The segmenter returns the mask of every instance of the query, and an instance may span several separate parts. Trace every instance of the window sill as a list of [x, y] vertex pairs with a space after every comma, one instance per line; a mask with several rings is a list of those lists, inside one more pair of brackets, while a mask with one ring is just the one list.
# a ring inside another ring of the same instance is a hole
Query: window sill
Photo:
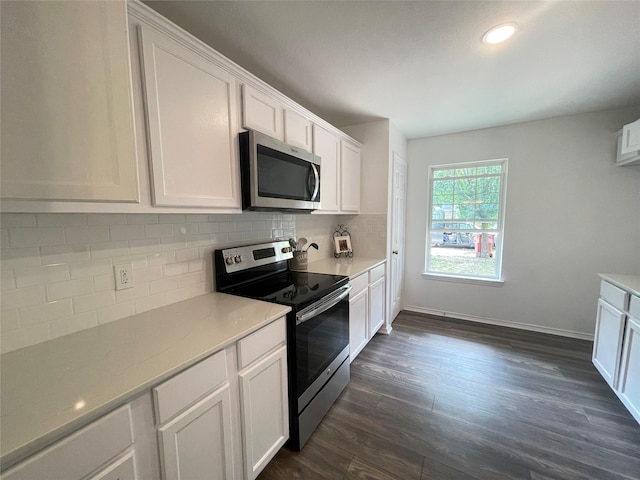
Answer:
[[441, 274], [431, 273], [422, 273], [422, 277], [432, 280], [443, 281], [457, 283], [463, 283], [479, 285], [499, 287], [503, 286], [504, 282], [503, 280], [489, 279], [470, 277], [457, 276]]

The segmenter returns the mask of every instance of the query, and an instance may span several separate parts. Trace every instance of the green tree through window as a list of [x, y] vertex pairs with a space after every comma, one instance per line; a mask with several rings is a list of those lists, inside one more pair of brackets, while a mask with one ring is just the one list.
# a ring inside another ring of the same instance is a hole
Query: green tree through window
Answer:
[[482, 162], [430, 167], [430, 220], [428, 224], [426, 273], [439, 274], [451, 276], [474, 277], [496, 279], [500, 278], [504, 194], [505, 188], [507, 159]]

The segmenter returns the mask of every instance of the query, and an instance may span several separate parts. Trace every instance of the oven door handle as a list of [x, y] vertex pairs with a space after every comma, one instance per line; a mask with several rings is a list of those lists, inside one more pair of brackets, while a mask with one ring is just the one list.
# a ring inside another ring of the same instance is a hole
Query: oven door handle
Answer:
[[319, 315], [334, 306], [348, 296], [352, 288], [351, 285], [347, 285], [337, 290], [337, 293], [328, 295], [319, 301], [303, 310], [298, 314], [296, 316], [296, 325], [299, 325]]

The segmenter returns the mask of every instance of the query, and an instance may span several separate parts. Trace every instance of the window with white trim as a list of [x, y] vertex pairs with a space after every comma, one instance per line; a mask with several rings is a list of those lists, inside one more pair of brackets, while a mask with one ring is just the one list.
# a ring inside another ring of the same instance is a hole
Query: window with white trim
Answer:
[[454, 278], [501, 281], [501, 273], [507, 169], [507, 159], [433, 166], [429, 167], [429, 209], [430, 215], [427, 225], [425, 274]]

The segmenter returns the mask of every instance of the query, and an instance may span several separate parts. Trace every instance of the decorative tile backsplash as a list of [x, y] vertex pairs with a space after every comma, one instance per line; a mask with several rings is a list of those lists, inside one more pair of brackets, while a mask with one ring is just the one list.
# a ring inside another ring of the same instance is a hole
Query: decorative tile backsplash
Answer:
[[[332, 256], [331, 234], [336, 223], [336, 216], [246, 212], [238, 215], [156, 214], [4, 214], [0, 215], [1, 237], [1, 286], [0, 349], [3, 353], [190, 298], [213, 290], [211, 253], [216, 248], [263, 240], [304, 236], [322, 247], [319, 252], [312, 252], [312, 261]], [[134, 287], [126, 290], [115, 291], [113, 264], [132, 263]]]

